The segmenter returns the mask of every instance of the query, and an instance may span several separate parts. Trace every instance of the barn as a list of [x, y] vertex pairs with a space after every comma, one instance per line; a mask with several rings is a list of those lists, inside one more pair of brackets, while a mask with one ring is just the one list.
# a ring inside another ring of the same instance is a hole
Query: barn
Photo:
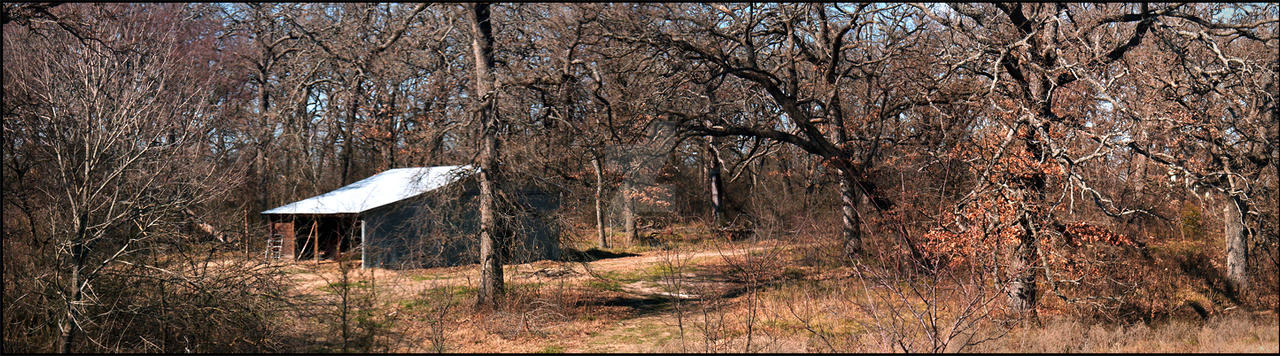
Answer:
[[[262, 212], [268, 223], [267, 259], [317, 260], [360, 259], [362, 267], [415, 268], [462, 265], [478, 263], [478, 169], [471, 166], [438, 166], [391, 169], [328, 192]], [[507, 203], [513, 207], [512, 236], [500, 251], [509, 263], [521, 263], [544, 259], [557, 259], [560, 254], [557, 230], [549, 217], [559, 206], [557, 197], [537, 189], [509, 189]]]

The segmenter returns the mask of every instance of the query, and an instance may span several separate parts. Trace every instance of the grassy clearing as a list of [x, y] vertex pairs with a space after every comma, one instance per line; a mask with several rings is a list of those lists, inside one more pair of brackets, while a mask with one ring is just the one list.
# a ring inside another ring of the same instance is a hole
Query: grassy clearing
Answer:
[[417, 274], [409, 276], [411, 280], [418, 281], [426, 281], [441, 280], [449, 278], [447, 275], [431, 274]]
[[[874, 319], [860, 309], [857, 301], [889, 294], [877, 287], [864, 288], [847, 267], [823, 256], [823, 245], [794, 246], [781, 256], [762, 250], [737, 250], [727, 258], [715, 250], [688, 247], [713, 244], [689, 242], [679, 249], [681, 253], [699, 252], [675, 270], [667, 265], [669, 251], [653, 250], [633, 256], [609, 257], [590, 262], [595, 277], [581, 272], [557, 277], [518, 277], [519, 271], [575, 267], [576, 263], [549, 262], [509, 267], [507, 292], [510, 302], [497, 310], [475, 310], [469, 306], [477, 290], [473, 286], [456, 285], [459, 268], [419, 270], [397, 274], [396, 278], [378, 277], [378, 290], [402, 288], [415, 292], [383, 295], [390, 299], [381, 313], [401, 315], [386, 326], [388, 335], [419, 340], [391, 351], [426, 352], [616, 352], [878, 352], [901, 351], [886, 342]], [[977, 352], [1202, 352], [1206, 351], [1275, 352], [1277, 343], [1276, 314], [1224, 313], [1221, 298], [1202, 288], [1184, 284], [1181, 291], [1160, 298], [1195, 299], [1217, 306], [1210, 320], [1169, 318], [1151, 322], [1089, 322], [1048, 304], [1042, 326], [997, 314], [974, 328], [977, 337], [1003, 336], [963, 350]], [[1156, 257], [1194, 255], [1198, 247], [1172, 243], [1155, 247]], [[752, 293], [725, 293], [745, 289], [742, 266], [751, 266], [774, 260], [760, 270]], [[643, 293], [643, 289], [695, 294], [698, 298], [681, 300]], [[933, 306], [919, 300], [900, 301], [895, 306], [923, 310]], [[955, 308], [938, 307], [940, 321], [956, 320]], [[681, 291], [670, 290], [663, 284], [679, 270]], [[442, 331], [434, 342], [419, 336], [434, 327]], [[907, 337], [918, 345], [926, 345], [922, 334]], [[940, 302], [955, 306], [961, 300], [945, 299]], [[899, 328], [906, 333], [919, 333], [919, 329]], [[619, 247], [608, 252], [638, 251]], [[331, 283], [318, 285], [322, 289], [335, 287]]]
[[596, 334], [586, 342], [586, 352], [649, 352], [666, 349], [674, 343], [678, 343], [678, 332], [674, 326], [665, 324], [662, 319], [650, 318], [645, 318], [622, 323], [615, 328]]

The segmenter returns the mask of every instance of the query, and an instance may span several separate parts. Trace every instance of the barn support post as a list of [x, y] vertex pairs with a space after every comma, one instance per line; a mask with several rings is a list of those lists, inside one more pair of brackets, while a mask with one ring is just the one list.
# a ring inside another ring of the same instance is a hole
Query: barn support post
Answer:
[[[294, 235], [293, 239], [295, 244], [297, 239], [296, 232], [298, 231], [297, 226], [298, 219], [296, 215], [290, 215], [290, 224], [289, 229], [294, 231]], [[307, 242], [305, 240], [301, 251], [294, 249], [293, 252], [294, 255], [293, 260], [296, 261], [300, 260], [307, 246]]]
[[313, 224], [311, 231], [310, 240], [312, 241], [313, 253], [313, 260], [316, 265], [318, 265], [320, 261], [320, 254], [318, 236], [318, 219], [312, 218]]

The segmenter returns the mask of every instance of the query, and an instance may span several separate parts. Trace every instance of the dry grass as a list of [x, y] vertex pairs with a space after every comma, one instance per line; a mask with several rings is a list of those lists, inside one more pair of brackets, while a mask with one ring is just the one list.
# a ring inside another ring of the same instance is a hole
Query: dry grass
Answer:
[[[680, 292], [699, 296], [688, 300], [660, 296], [668, 251], [646, 251], [637, 256], [598, 260], [589, 264], [544, 262], [508, 267], [508, 302], [497, 310], [474, 310], [467, 276], [474, 273], [474, 266], [403, 271], [375, 270], [383, 291], [382, 311], [398, 315], [388, 334], [407, 339], [389, 352], [881, 352], [896, 351], [882, 333], [876, 333], [867, 314], [858, 312], [855, 300], [866, 291], [848, 268], [824, 262], [802, 263], [795, 261], [820, 254], [820, 245], [810, 243], [790, 245], [785, 256], [769, 255], [774, 248], [759, 243], [733, 245], [731, 254], [692, 244], [681, 247], [687, 265], [675, 279], [685, 284]], [[1109, 322], [1046, 306], [1041, 324], [996, 315], [978, 325], [977, 337], [1001, 336], [960, 351], [979, 352], [1277, 352], [1276, 313], [1246, 313], [1243, 308], [1226, 309], [1219, 304], [1208, 320], [1175, 316], [1148, 321]], [[337, 267], [324, 264], [300, 270], [294, 278], [299, 285], [313, 288], [330, 279]], [[739, 264], [755, 265], [767, 260], [779, 264], [761, 269], [749, 287]], [[535, 272], [550, 269], [567, 269], [574, 272], [552, 277]], [[427, 334], [436, 325], [444, 325], [440, 339], [433, 342]], [[1190, 298], [1186, 295], [1171, 294], [1171, 298]]]
[[1065, 353], [1134, 352], [1187, 353], [1204, 352], [1277, 353], [1280, 342], [1277, 338], [1278, 329], [1276, 314], [1270, 313], [1253, 315], [1245, 313], [1235, 313], [1228, 315], [1215, 317], [1206, 322], [1177, 320], [1149, 325], [1142, 323], [1130, 325], [1085, 324], [1072, 320], [1056, 320], [1045, 322], [1043, 326], [1031, 326], [1015, 328], [1007, 337], [979, 347], [973, 351], [988, 352], [1042, 352]]

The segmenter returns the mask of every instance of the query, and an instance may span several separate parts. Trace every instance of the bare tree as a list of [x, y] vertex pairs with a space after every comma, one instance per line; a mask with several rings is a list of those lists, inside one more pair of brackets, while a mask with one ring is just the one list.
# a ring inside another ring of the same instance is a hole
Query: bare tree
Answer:
[[[868, 175], [886, 145], [899, 141], [892, 130], [903, 112], [913, 107], [952, 100], [929, 86], [932, 81], [905, 80], [912, 71], [925, 70], [929, 66], [896, 61], [914, 51], [920, 27], [903, 26], [918, 14], [901, 6], [868, 5], [844, 6], [802, 5], [675, 6], [671, 5], [645, 7], [641, 16], [664, 19], [663, 26], [646, 25], [653, 22], [612, 24], [612, 37], [676, 52], [695, 60], [689, 64], [698, 77], [685, 85], [708, 85], [712, 94], [719, 87], [744, 87], [746, 96], [721, 96], [730, 100], [765, 98], [765, 103], [748, 102], [755, 108], [748, 116], [716, 111], [722, 101], [701, 90], [684, 91], [679, 99], [664, 109], [666, 114], [696, 135], [752, 137], [786, 143], [800, 148], [834, 167], [841, 186], [843, 236], [846, 252], [854, 256], [862, 252], [862, 223], [857, 207], [865, 195], [877, 211], [891, 208]], [[890, 70], [900, 76], [885, 76]]]
[[[42, 203], [34, 212], [46, 218], [28, 220], [33, 240], [28, 251], [46, 262], [37, 262], [48, 271], [35, 276], [36, 291], [57, 310], [55, 351], [65, 352], [103, 348], [111, 334], [110, 324], [123, 310], [116, 307], [120, 293], [113, 284], [145, 273], [124, 266], [147, 265], [158, 241], [174, 234], [181, 236], [190, 222], [192, 208], [218, 200], [226, 191], [231, 175], [223, 175], [206, 162], [209, 127], [218, 117], [214, 99], [217, 65], [199, 46], [209, 46], [214, 28], [196, 11], [180, 5], [87, 5], [58, 7], [49, 11], [84, 19], [102, 19], [88, 30], [74, 34], [49, 23], [5, 27], [5, 49], [5, 76], [5, 132], [15, 152], [5, 157], [39, 163], [18, 177], [21, 189], [31, 190]], [[6, 262], [10, 255], [6, 237]], [[78, 41], [80, 35], [94, 40]]]
[[499, 165], [498, 128], [500, 124], [495, 105], [497, 98], [495, 77], [493, 73], [494, 60], [493, 53], [493, 34], [490, 9], [490, 4], [486, 3], [469, 4], [470, 25], [472, 41], [474, 68], [473, 87], [473, 114], [480, 126], [479, 139], [481, 147], [479, 152], [480, 168], [480, 252], [481, 276], [477, 305], [490, 306], [498, 302], [497, 298], [503, 293], [503, 265], [502, 256], [498, 251], [498, 237], [502, 228], [498, 224], [496, 205], [497, 186], [500, 179]]
[[1062, 201], [1050, 196], [1051, 185], [1061, 184], [1064, 192], [1075, 188], [1089, 193], [1098, 210], [1113, 218], [1151, 212], [1116, 205], [1107, 193], [1094, 188], [1097, 181], [1081, 174], [1083, 166], [1095, 163], [1105, 154], [1071, 140], [1080, 136], [1106, 141], [1115, 136], [1110, 125], [1090, 123], [1093, 110], [1079, 102], [1081, 96], [1105, 97], [1105, 88], [1097, 88], [1094, 79], [1118, 65], [1145, 41], [1154, 25], [1181, 5], [1159, 7], [1122, 5], [1032, 5], [999, 3], [990, 5], [953, 4], [948, 9], [931, 9], [925, 12], [943, 28], [959, 35], [949, 38], [962, 53], [950, 54], [951, 67], [959, 69], [960, 77], [981, 78], [986, 83], [977, 83], [983, 94], [974, 98], [989, 110], [981, 119], [982, 125], [998, 125], [1003, 132], [980, 144], [988, 148], [974, 188], [956, 207], [970, 206], [972, 200], [986, 195], [997, 204], [1012, 203], [1001, 214], [1017, 239], [1010, 262], [1008, 293], [1016, 310], [1033, 310], [1041, 293], [1037, 283], [1042, 256], [1050, 235], [1070, 235], [1068, 227], [1073, 226], [1054, 213]]
[[[1153, 25], [1152, 45], [1137, 52], [1144, 61], [1171, 63], [1165, 66], [1133, 66], [1135, 85], [1108, 87], [1109, 103], [1120, 118], [1143, 131], [1144, 136], [1126, 142], [1108, 143], [1111, 148], [1133, 152], [1166, 168], [1167, 183], [1189, 189], [1194, 194], [1215, 195], [1222, 211], [1227, 275], [1236, 291], [1243, 292], [1248, 289], [1250, 277], [1249, 264], [1251, 246], [1267, 243], [1274, 245], [1277, 238], [1275, 169], [1280, 147], [1277, 127], [1280, 115], [1275, 94], [1277, 86], [1277, 59], [1273, 54], [1280, 46], [1276, 5], [1214, 5], [1200, 4], [1184, 6]], [[1086, 79], [1097, 85], [1105, 85], [1107, 78], [1095, 76]]]

